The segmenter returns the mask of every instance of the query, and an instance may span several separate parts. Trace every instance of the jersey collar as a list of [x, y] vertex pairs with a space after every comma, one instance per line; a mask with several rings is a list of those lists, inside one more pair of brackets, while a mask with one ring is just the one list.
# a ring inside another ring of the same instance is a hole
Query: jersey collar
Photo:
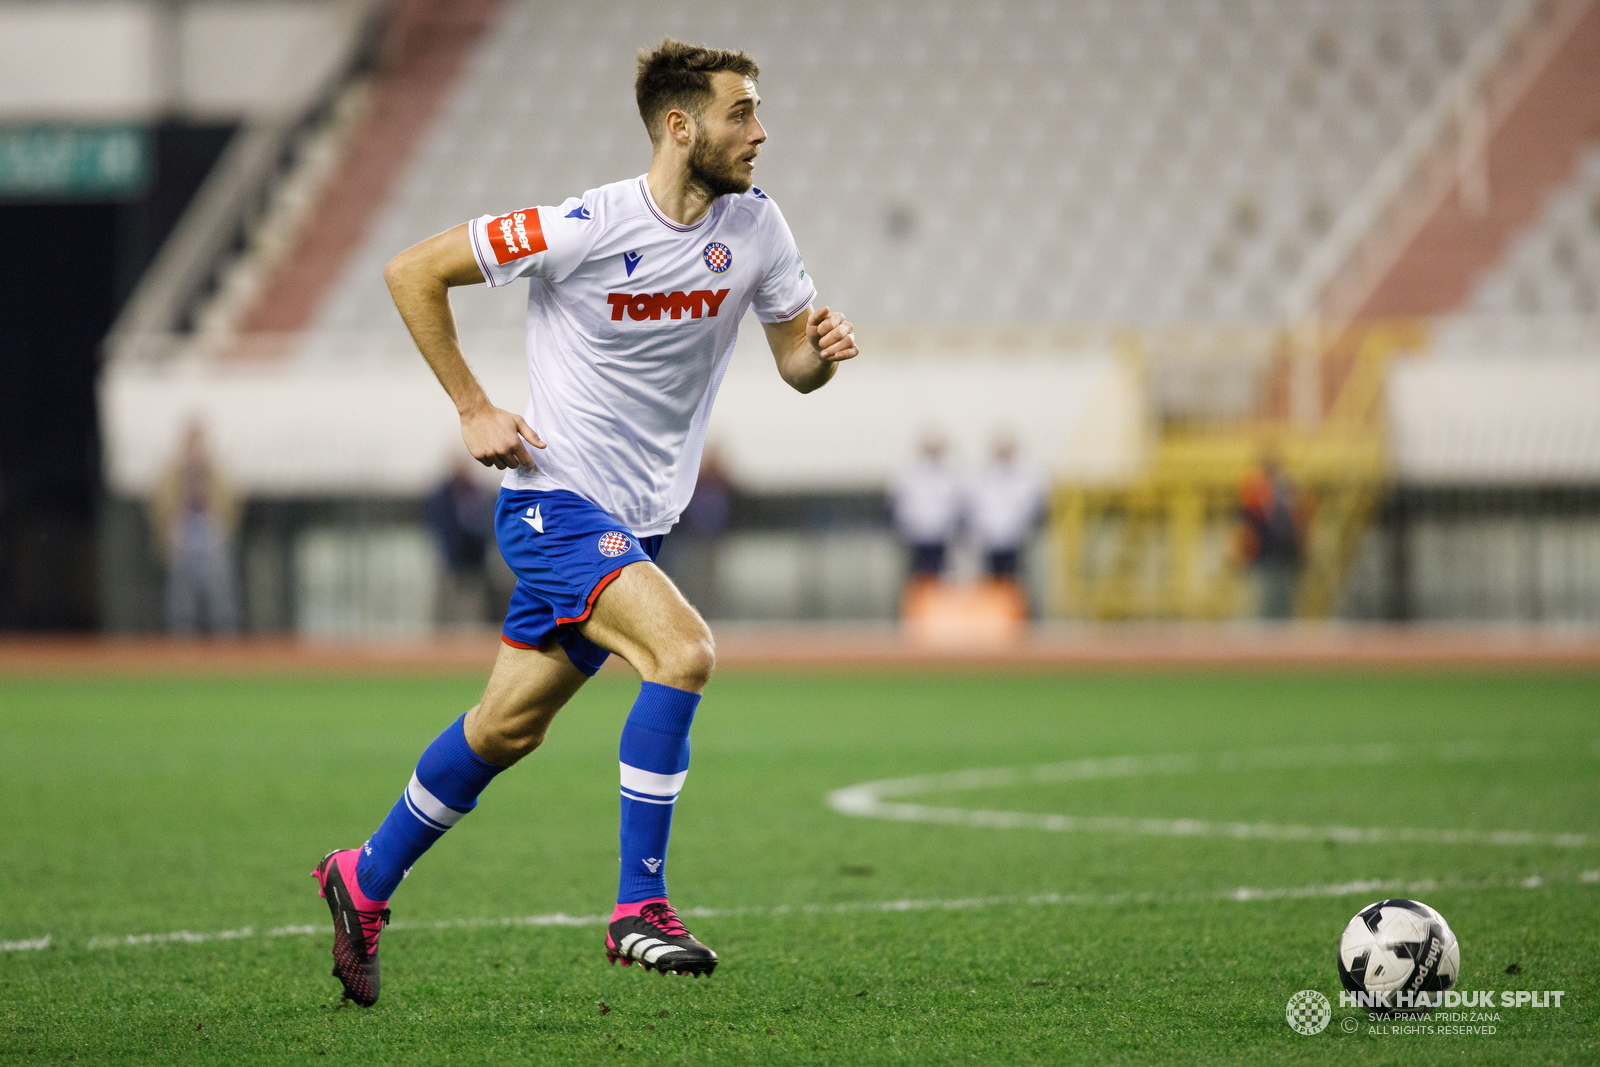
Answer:
[[645, 204], [648, 209], [661, 224], [674, 231], [682, 233], [693, 232], [705, 224], [715, 211], [717, 205], [714, 200], [704, 216], [693, 225], [685, 226], [676, 223], [669, 218], [658, 208], [648, 187], [646, 176], [641, 176], [638, 180], [638, 185]]

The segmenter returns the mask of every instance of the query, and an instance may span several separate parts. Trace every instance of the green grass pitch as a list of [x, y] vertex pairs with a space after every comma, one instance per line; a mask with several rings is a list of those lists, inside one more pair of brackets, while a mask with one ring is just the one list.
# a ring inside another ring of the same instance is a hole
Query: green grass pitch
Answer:
[[[761, 1064], [1178, 1062], [1573, 1063], [1600, 1061], [1600, 679], [1592, 676], [1288, 675], [828, 676], [729, 674], [715, 681], [695, 724], [693, 769], [677, 812], [669, 876], [679, 907], [711, 909], [689, 925], [723, 957], [711, 980], [671, 978], [605, 964], [601, 925], [498, 920], [607, 913], [615, 883], [616, 739], [636, 686], [621, 674], [597, 678], [558, 719], [544, 748], [488, 789], [479, 808], [422, 860], [394, 899], [396, 923], [383, 937], [383, 999], [370, 1011], [341, 1004], [330, 968], [327, 914], [307, 873], [327, 849], [358, 844], [393, 804], [422, 746], [477, 697], [481, 678], [0, 680], [0, 1062]], [[1499, 1009], [1494, 1034], [1382, 1033], [1336, 999], [1335, 942], [1357, 908], [1386, 895], [1414, 895], [1442, 911], [1461, 939], [1463, 989], [1564, 990], [1560, 1009]], [[890, 777], [1098, 758], [1190, 753], [1204, 757], [1190, 769], [928, 791], [905, 800], [935, 807], [1115, 818], [1536, 833], [1512, 844], [1252, 839], [1100, 830], [1071, 832], [853, 817], [829, 808], [829, 791]], [[1335, 1000], [1332, 1026], [1304, 1037], [1285, 1024], [1287, 998], [1309, 987]], [[1324, 759], [1328, 746], [1393, 745], [1390, 759]]]

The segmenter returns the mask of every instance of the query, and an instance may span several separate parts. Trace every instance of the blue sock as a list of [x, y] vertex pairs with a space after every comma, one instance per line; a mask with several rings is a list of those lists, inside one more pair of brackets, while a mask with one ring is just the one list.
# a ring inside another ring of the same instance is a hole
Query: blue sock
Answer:
[[689, 731], [701, 696], [679, 689], [645, 681], [624, 727], [620, 742], [621, 784], [621, 872], [617, 903], [627, 904], [666, 896], [665, 865], [674, 803], [686, 777], [690, 756]]
[[479, 757], [465, 741], [463, 714], [426, 748], [407, 787], [382, 824], [362, 848], [356, 876], [363, 894], [374, 901], [386, 901], [413, 864], [440, 836], [476, 806], [478, 794], [504, 769]]

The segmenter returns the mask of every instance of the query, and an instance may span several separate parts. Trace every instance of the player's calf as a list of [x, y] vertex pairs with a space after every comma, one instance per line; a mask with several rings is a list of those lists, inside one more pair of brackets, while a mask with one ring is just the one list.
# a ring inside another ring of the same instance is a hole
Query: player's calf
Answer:
[[553, 718], [588, 679], [588, 675], [576, 667], [559, 643], [544, 649], [525, 649], [503, 643], [483, 696], [464, 721], [464, 736], [474, 752], [502, 767], [510, 767], [540, 747]]

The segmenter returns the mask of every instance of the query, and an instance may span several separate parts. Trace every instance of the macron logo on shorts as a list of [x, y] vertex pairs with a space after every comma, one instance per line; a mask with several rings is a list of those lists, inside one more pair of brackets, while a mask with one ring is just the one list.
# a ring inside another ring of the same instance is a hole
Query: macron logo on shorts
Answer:
[[532, 527], [534, 531], [541, 534], [545, 532], [540, 508], [537, 504], [534, 508], [528, 510], [525, 516], [522, 517], [523, 521]]

